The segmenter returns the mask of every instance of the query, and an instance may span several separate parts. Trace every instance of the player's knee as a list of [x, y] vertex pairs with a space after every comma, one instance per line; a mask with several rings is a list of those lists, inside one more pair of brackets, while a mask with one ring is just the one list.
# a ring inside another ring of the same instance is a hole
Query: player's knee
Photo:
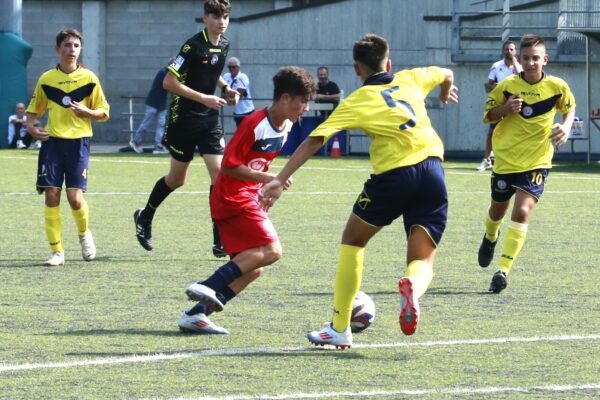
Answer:
[[264, 269], [261, 267], [256, 269], [255, 269], [248, 273], [248, 276], [251, 282], [259, 278], [263, 273]]
[[526, 223], [528, 220], [530, 212], [530, 208], [528, 207], [525, 206], [521, 207], [517, 207], [513, 210], [512, 217], [511, 219], [516, 222], [521, 223]]
[[281, 259], [283, 252], [281, 245], [278, 243], [275, 245], [271, 246], [265, 251], [264, 256], [264, 265], [269, 265], [274, 263]]

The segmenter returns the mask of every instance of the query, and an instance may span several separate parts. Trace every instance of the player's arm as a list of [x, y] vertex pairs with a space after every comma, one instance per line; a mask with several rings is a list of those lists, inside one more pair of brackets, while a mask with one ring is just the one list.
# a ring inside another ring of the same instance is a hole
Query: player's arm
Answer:
[[72, 101], [70, 105], [71, 110], [78, 116], [84, 118], [88, 118], [99, 121], [103, 121], [108, 119], [108, 115], [104, 109], [91, 109], [87, 107], [83, 104], [75, 101]]
[[[523, 100], [516, 95], [509, 96], [505, 101], [501, 102], [504, 98], [504, 95], [501, 88], [497, 85], [492, 92], [488, 96], [486, 106], [486, 112], [484, 115], [484, 123], [494, 123], [506, 116], [518, 113], [521, 111]], [[503, 87], [504, 81], [499, 85]]]
[[563, 120], [562, 124], [556, 122], [552, 127], [552, 131], [550, 139], [558, 146], [560, 146], [567, 142], [575, 116], [575, 108], [574, 108], [563, 114]]
[[202, 104], [209, 108], [217, 110], [224, 106], [226, 102], [223, 98], [213, 95], [209, 95], [196, 91], [181, 83], [175, 75], [169, 70], [163, 81], [163, 88], [168, 91], [176, 95]]
[[38, 140], [47, 141], [50, 136], [46, 130], [39, 126], [36, 114], [27, 111], [27, 132], [31, 135], [33, 139]]
[[294, 172], [298, 170], [311, 156], [324, 145], [324, 136], [309, 136], [304, 140], [296, 150], [280, 172], [268, 183], [260, 190], [259, 197], [262, 205], [265, 210], [269, 209], [281, 195], [285, 187], [286, 183], [290, 180]]
[[450, 101], [458, 104], [458, 88], [453, 84], [454, 78], [452, 70], [445, 68], [441, 68], [441, 70], [444, 75], [444, 79], [440, 86], [440, 91], [439, 98], [442, 102], [446, 104]]
[[495, 87], [497, 84], [494, 80], [490, 79], [488, 79], [488, 82], [484, 84], [485, 88], [487, 93], [491, 92]]
[[228, 105], [236, 105], [240, 98], [240, 93], [236, 90], [232, 89], [227, 83], [221, 75], [219, 78], [217, 85], [222, 91], [222, 96], [226, 101]]
[[[267, 172], [257, 171], [251, 169], [245, 165], [240, 165], [233, 167], [223, 167], [222, 165], [220, 172], [225, 175], [227, 175], [240, 180], [247, 181], [256, 182], [267, 183], [274, 179], [275, 175]], [[284, 191], [292, 184], [292, 178], [290, 177], [284, 183]]]

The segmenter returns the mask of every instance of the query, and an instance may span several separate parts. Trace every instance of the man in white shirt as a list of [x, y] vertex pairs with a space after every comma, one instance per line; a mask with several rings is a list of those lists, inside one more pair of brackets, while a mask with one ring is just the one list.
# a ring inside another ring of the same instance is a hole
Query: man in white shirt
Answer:
[[240, 93], [240, 101], [235, 105], [233, 116], [237, 128], [244, 118], [255, 110], [254, 105], [251, 99], [250, 82], [248, 76], [240, 71], [240, 60], [235, 57], [231, 57], [227, 62], [227, 67], [230, 72], [224, 74], [223, 77], [229, 86]]
[[[17, 103], [15, 107], [16, 114], [10, 116], [8, 122], [8, 144], [10, 148], [25, 149], [30, 146], [32, 137], [27, 133], [26, 125], [27, 117], [25, 113], [25, 105], [22, 103]], [[42, 143], [38, 140], [34, 142], [33, 147], [39, 149]]]
[[[494, 63], [490, 69], [488, 81], [485, 85], [486, 92], [490, 92], [496, 85], [507, 77], [522, 72], [522, 68], [517, 59], [516, 52], [516, 47], [513, 41], [507, 40], [503, 45], [503, 54], [504, 58]], [[491, 124], [489, 127], [486, 142], [486, 147], [485, 156], [481, 163], [477, 168], [477, 171], [484, 171], [492, 168], [493, 163], [492, 160], [493, 155], [492, 146], [492, 136], [495, 124]]]

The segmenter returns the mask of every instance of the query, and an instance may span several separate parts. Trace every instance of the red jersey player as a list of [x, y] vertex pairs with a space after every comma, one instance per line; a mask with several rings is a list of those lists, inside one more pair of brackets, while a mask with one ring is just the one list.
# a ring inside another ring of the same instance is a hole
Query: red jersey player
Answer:
[[[308, 101], [316, 94], [316, 85], [311, 73], [298, 67], [282, 67], [273, 78], [274, 88], [273, 104], [266, 109], [256, 111], [245, 118], [226, 147], [219, 174], [210, 197], [211, 214], [218, 226], [223, 247], [231, 259], [205, 280], [191, 284], [186, 290], [187, 297], [200, 303], [184, 313], [179, 320], [180, 329], [191, 332], [214, 334], [228, 334], [227, 330], [211, 322], [207, 317], [212, 311], [223, 311], [223, 306], [261, 275], [262, 267], [275, 263], [282, 256], [282, 247], [276, 232], [266, 212], [262, 209], [258, 199], [258, 190], [273, 178], [273, 174], [267, 172], [271, 162], [280, 152], [294, 123], [308, 110]], [[291, 183], [291, 177], [286, 183], [287, 188]]]

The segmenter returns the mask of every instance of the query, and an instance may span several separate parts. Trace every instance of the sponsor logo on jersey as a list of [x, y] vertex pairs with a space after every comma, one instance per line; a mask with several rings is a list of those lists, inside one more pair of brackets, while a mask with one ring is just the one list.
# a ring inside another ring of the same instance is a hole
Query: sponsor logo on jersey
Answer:
[[267, 159], [263, 158], [256, 158], [251, 160], [250, 160], [247, 165], [250, 169], [257, 171], [262, 171], [265, 167], [269, 165], [269, 161]]
[[183, 54], [184, 53], [187, 53], [191, 48], [191, 46], [187, 44], [185, 44], [182, 49]]
[[208, 52], [213, 53], [221, 53], [221, 49], [219, 48], [212, 48], [208, 50], [210, 51]]
[[176, 71], [180, 71], [179, 70], [185, 60], [182, 56], [177, 56], [177, 58], [171, 63], [170, 67]]

